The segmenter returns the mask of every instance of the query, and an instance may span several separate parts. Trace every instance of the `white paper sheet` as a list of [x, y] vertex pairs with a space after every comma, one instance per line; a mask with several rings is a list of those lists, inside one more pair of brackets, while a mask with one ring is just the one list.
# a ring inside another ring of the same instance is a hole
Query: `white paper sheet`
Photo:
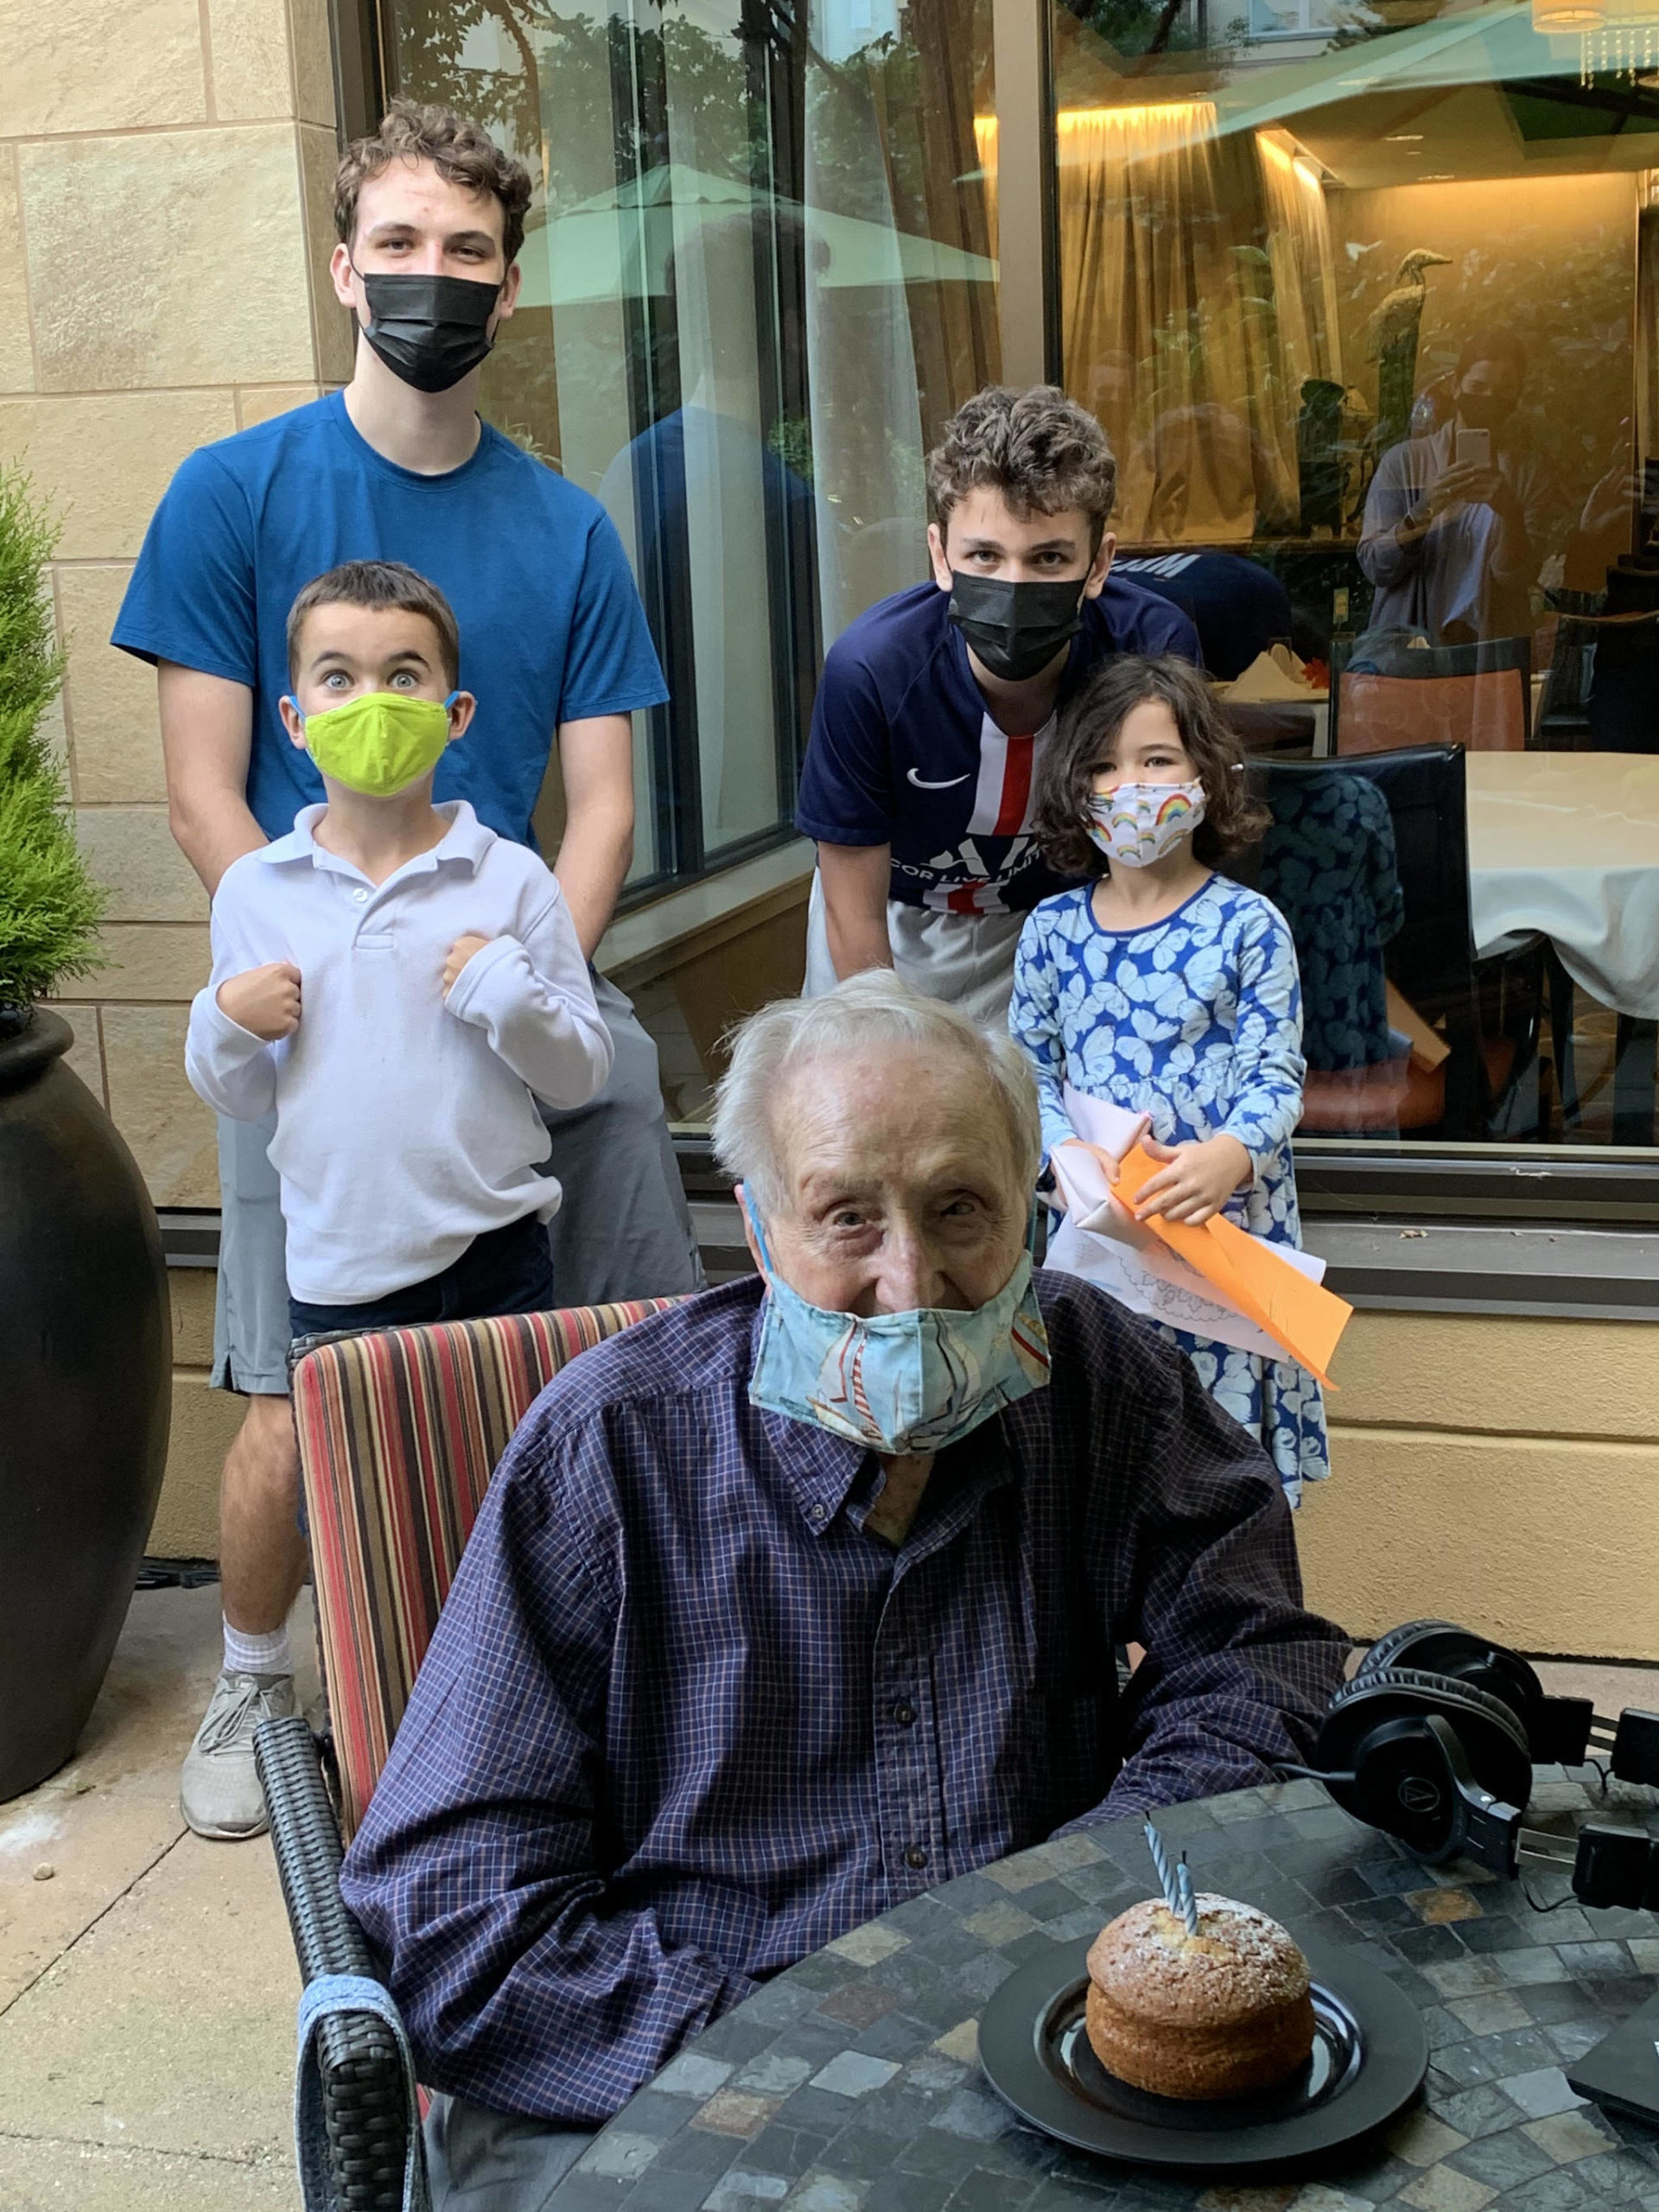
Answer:
[[[1217, 1294], [1214, 1287], [1112, 1198], [1106, 1172], [1089, 1152], [1061, 1145], [1051, 1156], [1067, 1211], [1050, 1239], [1045, 1265], [1091, 1281], [1131, 1311], [1178, 1328], [1281, 1362], [1287, 1357], [1283, 1347]], [[1079, 1136], [1119, 1160], [1142, 1133], [1147, 1119], [1065, 1087], [1063, 1098], [1068, 1117]], [[1325, 1262], [1315, 1255], [1275, 1243], [1271, 1249], [1316, 1282], [1323, 1279]]]

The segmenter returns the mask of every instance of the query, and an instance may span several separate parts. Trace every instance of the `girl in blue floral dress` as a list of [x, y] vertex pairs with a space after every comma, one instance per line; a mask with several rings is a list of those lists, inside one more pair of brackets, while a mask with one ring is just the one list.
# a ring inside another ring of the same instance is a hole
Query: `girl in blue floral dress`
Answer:
[[[1201, 675], [1181, 661], [1122, 655], [1104, 664], [1069, 702], [1039, 759], [1032, 825], [1052, 866], [1094, 880], [1041, 903], [1030, 914], [1019, 941], [1009, 1028], [1033, 1063], [1041, 1097], [1046, 1154], [1074, 1135], [1063, 1107], [1063, 1085], [1151, 1118], [1147, 1151], [1163, 1166], [1141, 1192], [1136, 1216], [1198, 1224], [1218, 1211], [1266, 1241], [1300, 1245], [1290, 1140], [1302, 1109], [1301, 1004], [1295, 951], [1287, 924], [1268, 899], [1214, 872], [1215, 862], [1261, 835], [1268, 817], [1244, 793], [1240, 751]], [[1154, 1323], [1191, 1357], [1206, 1389], [1242, 1425], [1260, 1436], [1294, 1503], [1303, 1483], [1330, 1471], [1321, 1388], [1303, 1369]]]

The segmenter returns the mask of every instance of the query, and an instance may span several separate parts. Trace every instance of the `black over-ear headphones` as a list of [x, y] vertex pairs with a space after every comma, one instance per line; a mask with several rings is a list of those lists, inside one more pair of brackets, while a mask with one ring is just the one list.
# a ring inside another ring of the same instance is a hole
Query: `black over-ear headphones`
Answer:
[[1581, 1764], [1592, 1755], [1606, 1758], [1613, 1776], [1636, 1783], [1659, 1783], [1659, 1714], [1630, 1709], [1612, 1724], [1596, 1716], [1590, 1700], [1548, 1696], [1534, 1669], [1519, 1655], [1451, 1623], [1430, 1619], [1398, 1626], [1371, 1646], [1355, 1675], [1332, 1698], [1310, 1767], [1279, 1770], [1322, 1781], [1344, 1810], [1394, 1836], [1430, 1865], [1463, 1853], [1502, 1877], [1516, 1875], [1522, 1858], [1572, 1868], [1573, 1893], [1587, 1904], [1659, 1907], [1659, 1846], [1640, 1831], [1589, 1823], [1580, 1831], [1575, 1854], [1566, 1840], [1522, 1827], [1534, 1764]]

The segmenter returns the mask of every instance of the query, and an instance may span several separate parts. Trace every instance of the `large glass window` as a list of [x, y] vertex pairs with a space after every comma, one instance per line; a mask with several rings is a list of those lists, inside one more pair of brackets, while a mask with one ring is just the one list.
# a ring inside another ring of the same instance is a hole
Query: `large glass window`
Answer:
[[1304, 1139], [1653, 1146], [1659, 964], [1659, 453], [1655, 327], [1659, 267], [1659, 0], [1083, 0], [1051, 16], [1058, 315], [1065, 385], [1106, 426], [1120, 458], [1119, 554], [1127, 572], [1189, 607], [1273, 823], [1243, 864], [1291, 918], [1302, 963], [1310, 1069]]
[[[385, 16], [391, 89], [480, 116], [511, 143], [539, 182], [524, 251], [521, 302], [485, 372], [490, 418], [602, 500], [629, 550], [673, 696], [666, 709], [638, 718], [636, 893], [721, 867], [786, 836], [823, 650], [857, 612], [926, 575], [923, 455], [944, 417], [1000, 368], [988, 199], [975, 120], [994, 115], [988, 0], [816, 0], [798, 13], [777, 0], [636, 0], [570, 13], [524, 0], [391, 0]], [[556, 778], [539, 818], [550, 841], [558, 835]]]

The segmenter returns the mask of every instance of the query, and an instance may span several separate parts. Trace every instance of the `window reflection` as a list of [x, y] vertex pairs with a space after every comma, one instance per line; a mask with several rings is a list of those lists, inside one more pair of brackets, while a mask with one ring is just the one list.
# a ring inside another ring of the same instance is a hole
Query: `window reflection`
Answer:
[[[1000, 370], [991, 211], [975, 133], [976, 116], [994, 116], [988, 0], [639, 0], [569, 13], [528, 0], [390, 0], [390, 57], [397, 90], [478, 115], [512, 146], [543, 183], [526, 232], [520, 303], [486, 371], [483, 395], [493, 421], [601, 498], [630, 552], [673, 697], [636, 729], [636, 888], [659, 886], [726, 863], [789, 836], [797, 771], [823, 648], [865, 606], [926, 573], [923, 454], [945, 417]], [[557, 835], [556, 775], [539, 819], [550, 838]]]
[[1107, 427], [1122, 461], [1118, 528], [1129, 574], [1187, 602], [1274, 812], [1260, 880], [1293, 921], [1308, 1001], [1307, 1135], [1653, 1144], [1658, 942], [1659, 831], [1659, 0], [1541, 0], [1459, 10], [1422, 0], [1251, 0], [1244, 11], [1086, 0], [1054, 12], [1057, 181], [1065, 382]]

